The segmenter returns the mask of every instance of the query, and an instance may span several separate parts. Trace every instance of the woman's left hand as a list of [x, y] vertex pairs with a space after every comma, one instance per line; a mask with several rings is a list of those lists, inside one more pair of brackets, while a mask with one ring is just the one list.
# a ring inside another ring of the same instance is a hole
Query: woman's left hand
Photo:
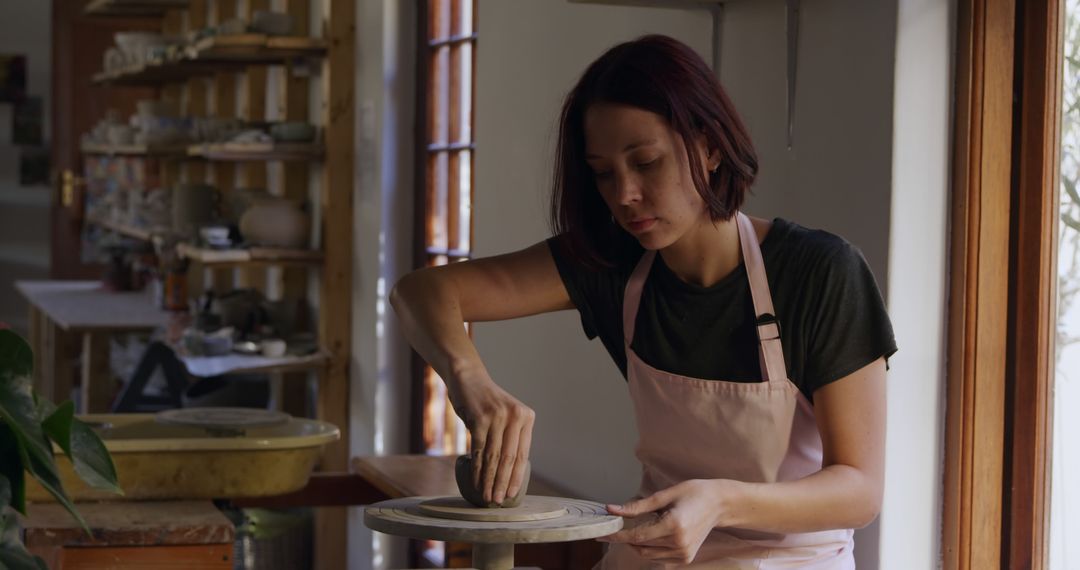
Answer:
[[626, 517], [636, 517], [652, 513], [657, 515], [652, 521], [597, 539], [604, 542], [629, 544], [642, 558], [663, 562], [690, 563], [707, 536], [723, 519], [730, 493], [732, 480], [687, 480], [647, 497], [621, 505], [606, 505], [611, 514]]

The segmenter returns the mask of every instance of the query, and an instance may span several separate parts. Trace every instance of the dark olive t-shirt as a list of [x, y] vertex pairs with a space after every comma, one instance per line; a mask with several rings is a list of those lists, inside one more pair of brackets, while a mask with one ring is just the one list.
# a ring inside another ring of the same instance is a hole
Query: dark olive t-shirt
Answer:
[[[873, 275], [860, 251], [843, 239], [828, 232], [808, 229], [778, 217], [760, 246], [781, 334], [788, 376], [810, 400], [816, 389], [846, 376], [882, 357], [889, 358], [897, 349], [890, 320]], [[681, 281], [665, 264], [661, 255], [657, 255], [645, 283], [631, 347], [648, 364], [664, 371], [702, 379], [755, 382], [762, 378], [758, 357], [755, 318], [745, 266], [741, 265], [713, 286], [703, 287]], [[622, 305], [626, 283], [645, 250], [635, 244], [619, 254], [614, 268], [594, 270], [581, 265], [565, 252], [556, 237], [547, 242], [570, 297], [580, 314], [585, 334], [591, 339], [599, 337], [625, 377], [627, 365], [623, 341]]]

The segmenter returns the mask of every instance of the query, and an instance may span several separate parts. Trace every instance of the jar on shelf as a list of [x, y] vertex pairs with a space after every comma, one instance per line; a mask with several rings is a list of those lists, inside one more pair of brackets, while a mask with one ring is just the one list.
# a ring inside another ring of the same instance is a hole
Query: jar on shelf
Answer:
[[267, 196], [255, 199], [252, 206], [248, 208], [240, 218], [240, 232], [247, 243], [253, 245], [286, 248], [305, 248], [308, 243], [311, 224], [310, 217], [295, 201], [280, 197]]

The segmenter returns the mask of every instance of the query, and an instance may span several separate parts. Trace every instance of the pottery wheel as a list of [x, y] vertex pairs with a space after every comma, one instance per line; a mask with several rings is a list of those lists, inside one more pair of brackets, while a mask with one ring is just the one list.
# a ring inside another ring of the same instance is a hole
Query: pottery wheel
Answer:
[[[367, 527], [380, 532], [413, 538], [485, 544], [507, 544], [560, 542], [589, 539], [612, 534], [622, 528], [623, 518], [609, 514], [602, 504], [578, 499], [532, 496], [524, 497], [521, 508], [487, 509], [469, 506], [458, 496], [444, 497], [411, 497], [380, 502], [365, 508], [364, 522]], [[515, 517], [514, 511], [519, 511], [516, 516], [532, 516], [523, 520], [476, 520], [476, 517]]]
[[221, 408], [186, 408], [162, 411], [155, 414], [155, 420], [162, 423], [174, 424], [211, 429], [238, 430], [278, 425], [286, 423], [290, 420], [290, 416], [283, 412], [251, 408], [219, 407]]
[[417, 505], [417, 511], [423, 515], [454, 520], [490, 522], [520, 522], [552, 519], [568, 514], [567, 509], [561, 504], [560, 499], [537, 496], [526, 496], [516, 508], [478, 508], [460, 497], [448, 497], [434, 498]]

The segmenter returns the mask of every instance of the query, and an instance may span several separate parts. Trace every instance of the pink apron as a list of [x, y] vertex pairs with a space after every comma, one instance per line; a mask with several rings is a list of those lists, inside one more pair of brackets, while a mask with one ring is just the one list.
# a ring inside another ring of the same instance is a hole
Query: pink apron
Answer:
[[[649, 251], [641, 258], [626, 287], [623, 311], [624, 340], [628, 362], [628, 382], [639, 432], [636, 454], [643, 467], [640, 496], [647, 496], [687, 479], [729, 479], [751, 482], [773, 482], [800, 479], [822, 469], [822, 445], [811, 404], [787, 377], [781, 342], [758, 240], [750, 220], [743, 213], [737, 213], [739, 237], [758, 322], [759, 352], [764, 381], [751, 383], [698, 379], [665, 372], [649, 366], [630, 349], [643, 286], [657, 252]], [[702, 545], [693, 563], [683, 568], [700, 569], [854, 569], [852, 529], [783, 535], [731, 528], [713, 530]], [[672, 568], [672, 564], [657, 564], [641, 558], [627, 545], [613, 543], [598, 567], [605, 570]]]

